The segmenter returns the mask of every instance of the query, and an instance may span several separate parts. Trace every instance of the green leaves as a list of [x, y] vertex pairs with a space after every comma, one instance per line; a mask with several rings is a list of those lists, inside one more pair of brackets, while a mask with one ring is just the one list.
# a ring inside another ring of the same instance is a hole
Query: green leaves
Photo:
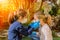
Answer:
[[60, 15], [60, 9], [58, 9], [57, 14]]

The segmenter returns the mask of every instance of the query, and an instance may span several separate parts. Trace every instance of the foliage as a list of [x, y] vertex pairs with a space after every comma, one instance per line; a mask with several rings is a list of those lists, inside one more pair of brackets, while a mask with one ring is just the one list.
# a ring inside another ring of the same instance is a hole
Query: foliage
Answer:
[[54, 38], [52, 39], [54, 40], [60, 40], [60, 37], [56, 37]]
[[56, 16], [57, 14], [57, 7], [54, 7], [53, 5], [51, 12], [50, 10], [49, 14], [52, 15]]
[[56, 33], [57, 32], [53, 31], [52, 32], [53, 37], [57, 37]]
[[60, 14], [60, 10], [59, 8], [57, 12], [58, 14], [59, 16]]
[[55, 15], [53, 16], [60, 15], [60, 6], [56, 4], [53, 4], [56, 6], [53, 6], [51, 11], [48, 13], [51, 15]]

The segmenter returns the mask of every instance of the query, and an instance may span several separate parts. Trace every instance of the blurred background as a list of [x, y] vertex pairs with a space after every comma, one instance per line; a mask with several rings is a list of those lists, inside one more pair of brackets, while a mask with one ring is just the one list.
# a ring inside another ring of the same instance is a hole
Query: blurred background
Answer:
[[[28, 20], [28, 24], [30, 22], [33, 16], [34, 12], [39, 11], [43, 11], [47, 17], [48, 14], [51, 18], [51, 21], [48, 22], [51, 22], [50, 26], [51, 24], [51, 29], [53, 34], [54, 40], [60, 40], [60, 0], [0, 0], [0, 40], [7, 40], [8, 32], [9, 25], [8, 21], [8, 17], [10, 13], [14, 13], [15, 11], [19, 9], [23, 9], [27, 11], [27, 14], [28, 18], [27, 16]], [[24, 37], [23, 40], [29, 40], [29, 38], [28, 37]], [[28, 25], [27, 23], [26, 25]], [[50, 20], [50, 19], [49, 18], [49, 20]]]

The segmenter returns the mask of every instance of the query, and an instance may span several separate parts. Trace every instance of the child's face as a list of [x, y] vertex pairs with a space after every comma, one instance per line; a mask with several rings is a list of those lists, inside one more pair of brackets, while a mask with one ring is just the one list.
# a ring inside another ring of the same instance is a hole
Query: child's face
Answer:
[[40, 19], [41, 26], [43, 23], [43, 19]]
[[34, 14], [34, 19], [37, 20], [38, 18], [36, 14]]
[[23, 19], [21, 16], [19, 20], [21, 20], [21, 23], [26, 23], [27, 21], [27, 17], [24, 17]]

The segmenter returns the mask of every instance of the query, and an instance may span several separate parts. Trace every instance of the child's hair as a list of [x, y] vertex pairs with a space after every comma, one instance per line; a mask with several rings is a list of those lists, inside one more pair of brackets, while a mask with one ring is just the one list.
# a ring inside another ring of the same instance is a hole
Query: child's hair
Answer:
[[40, 19], [41, 19], [45, 22], [43, 23], [47, 23], [48, 18], [44, 15], [40, 15]]
[[14, 17], [14, 13], [9, 13], [8, 19], [8, 23], [11, 24], [14, 22], [15, 18]]
[[44, 12], [40, 11], [36, 11], [38, 12], [35, 12], [35, 14], [38, 18], [39, 19], [43, 19], [44, 22], [48, 24], [47, 20], [48, 22], [48, 17], [45, 16]]
[[36, 13], [35, 11], [35, 15], [39, 18], [37, 19], [40, 19], [40, 15], [44, 15], [45, 14], [41, 11], [37, 11]]
[[11, 24], [17, 20], [18, 20], [20, 16], [23, 18], [26, 16], [27, 12], [25, 10], [21, 9], [17, 10], [17, 12], [15, 14], [13, 13], [10, 14], [8, 18], [9, 25], [10, 24]]
[[45, 16], [46, 15], [40, 15], [40, 19], [41, 19], [45, 22], [43, 23], [47, 23], [50, 27], [50, 23], [48, 18], [50, 18]]
[[25, 10], [21, 9], [20, 8], [17, 12], [17, 15], [15, 15], [19, 18], [20, 15], [23, 19], [26, 15], [27, 13]]

